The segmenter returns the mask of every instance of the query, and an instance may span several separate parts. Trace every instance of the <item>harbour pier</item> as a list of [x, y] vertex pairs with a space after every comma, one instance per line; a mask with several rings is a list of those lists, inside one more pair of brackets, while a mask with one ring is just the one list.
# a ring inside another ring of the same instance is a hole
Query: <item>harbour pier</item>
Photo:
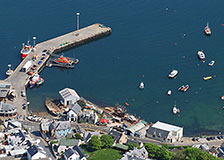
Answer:
[[[37, 66], [34, 73], [38, 73], [44, 68], [46, 63], [52, 54], [55, 54], [62, 51], [75, 47], [79, 45], [84, 44], [90, 41], [95, 40], [108, 35], [111, 34], [112, 31], [110, 27], [107, 27], [101, 24], [97, 23], [66, 34], [37, 44], [33, 49], [31, 53], [29, 53], [27, 57], [21, 61], [21, 62], [14, 71], [11, 76], [4, 80], [5, 82], [9, 82], [16, 93], [16, 96], [14, 100], [10, 101], [11, 100], [6, 100], [6, 104], [7, 103], [14, 105], [17, 109], [17, 113], [22, 116], [26, 116], [27, 114], [28, 107], [25, 108], [22, 106], [27, 104], [26, 88], [28, 84], [29, 80], [31, 76], [27, 74], [29, 72], [27, 71], [22, 71], [23, 66], [29, 61], [33, 62], [32, 63], [32, 66], [35, 65]], [[33, 56], [39, 57], [34, 62], [33, 60]], [[21, 96], [21, 92], [25, 91], [25, 96]], [[47, 52], [42, 52], [45, 50]]]

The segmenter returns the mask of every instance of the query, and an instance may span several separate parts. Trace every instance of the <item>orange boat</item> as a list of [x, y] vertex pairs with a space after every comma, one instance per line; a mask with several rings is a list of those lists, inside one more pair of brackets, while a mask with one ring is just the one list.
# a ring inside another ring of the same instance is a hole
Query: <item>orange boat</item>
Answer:
[[55, 61], [58, 63], [68, 64], [72, 64], [75, 62], [68, 57], [61, 56]]

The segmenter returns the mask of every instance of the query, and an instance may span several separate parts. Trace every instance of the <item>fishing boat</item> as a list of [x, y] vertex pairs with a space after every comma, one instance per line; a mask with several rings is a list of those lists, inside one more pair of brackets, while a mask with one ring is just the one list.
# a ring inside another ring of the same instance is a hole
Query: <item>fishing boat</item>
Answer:
[[204, 80], [208, 80], [212, 79], [212, 76], [206, 76], [208, 77], [203, 77]]
[[180, 90], [178, 91], [185, 92], [189, 89], [189, 85], [183, 85], [177, 89]]
[[172, 91], [170, 90], [168, 90], [167, 94], [170, 96], [172, 93]]
[[208, 65], [211, 66], [213, 66], [215, 62], [213, 59], [212, 61], [210, 61]]
[[63, 111], [58, 107], [59, 103], [60, 102], [55, 102], [57, 101], [49, 98], [47, 98], [45, 102], [45, 105], [49, 112], [55, 116], [59, 116]]
[[173, 110], [173, 114], [175, 114], [180, 113], [180, 109], [175, 106], [177, 105], [174, 105], [172, 112]]
[[21, 56], [23, 59], [31, 52], [32, 48], [30, 44], [29, 45], [29, 41], [28, 40], [26, 46], [23, 42], [23, 45], [21, 51]]
[[175, 78], [173, 77], [177, 76], [178, 72], [178, 70], [174, 70], [176, 69], [172, 70], [168, 76], [170, 78]]
[[142, 81], [139, 86], [140, 89], [144, 89], [144, 83]]
[[207, 23], [206, 27], [204, 29], [205, 34], [207, 35], [211, 35], [211, 30], [208, 23]]
[[40, 78], [39, 74], [35, 73], [37, 74], [34, 74], [34, 75], [29, 82], [30, 88], [34, 87], [39, 80]]
[[204, 60], [205, 59], [205, 55], [203, 51], [198, 51], [198, 53], [197, 54], [200, 60]]
[[36, 83], [37, 87], [38, 86], [44, 83], [44, 79], [43, 78], [39, 78], [39, 79]]
[[185, 92], [189, 89], [189, 85], [185, 85], [183, 89], [181, 90], [184, 92]]
[[9, 68], [6, 73], [7, 77], [8, 76], [12, 75], [13, 71], [11, 68]]

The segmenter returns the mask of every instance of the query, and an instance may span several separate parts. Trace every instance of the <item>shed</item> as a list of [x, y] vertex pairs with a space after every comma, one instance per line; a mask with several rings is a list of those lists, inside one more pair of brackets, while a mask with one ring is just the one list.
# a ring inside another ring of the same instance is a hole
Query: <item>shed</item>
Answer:
[[138, 131], [146, 126], [141, 122], [140, 122], [136, 124], [127, 129], [127, 134], [134, 135], [136, 131]]

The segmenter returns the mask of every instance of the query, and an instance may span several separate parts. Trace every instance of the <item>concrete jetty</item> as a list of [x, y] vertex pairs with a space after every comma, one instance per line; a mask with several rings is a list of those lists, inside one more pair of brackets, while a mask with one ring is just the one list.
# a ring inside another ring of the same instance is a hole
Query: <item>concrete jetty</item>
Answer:
[[[27, 104], [27, 96], [22, 96], [21, 94], [21, 90], [26, 91], [26, 87], [28, 84], [30, 77], [31, 76], [27, 74], [28, 70], [27, 72], [21, 71], [23, 67], [28, 61], [32, 61], [32, 65], [37, 65], [35, 72], [39, 72], [44, 68], [45, 64], [50, 57], [52, 53], [57, 53], [68, 49], [88, 42], [102, 37], [110, 34], [112, 31], [110, 27], [107, 27], [101, 24], [94, 24], [84, 28], [74, 31], [58, 37], [45, 41], [36, 45], [33, 50], [17, 67], [11, 76], [4, 80], [5, 81], [11, 83], [13, 89], [15, 90], [16, 94], [16, 98], [12, 101], [7, 100], [6, 103], [9, 103], [13, 105], [17, 108], [18, 115], [25, 116], [27, 115], [27, 106], [24, 110], [22, 104]], [[34, 56], [35, 55], [39, 55], [36, 57], [38, 57], [36, 61], [32, 60]], [[47, 54], [43, 54], [43, 50], [47, 50]]]

